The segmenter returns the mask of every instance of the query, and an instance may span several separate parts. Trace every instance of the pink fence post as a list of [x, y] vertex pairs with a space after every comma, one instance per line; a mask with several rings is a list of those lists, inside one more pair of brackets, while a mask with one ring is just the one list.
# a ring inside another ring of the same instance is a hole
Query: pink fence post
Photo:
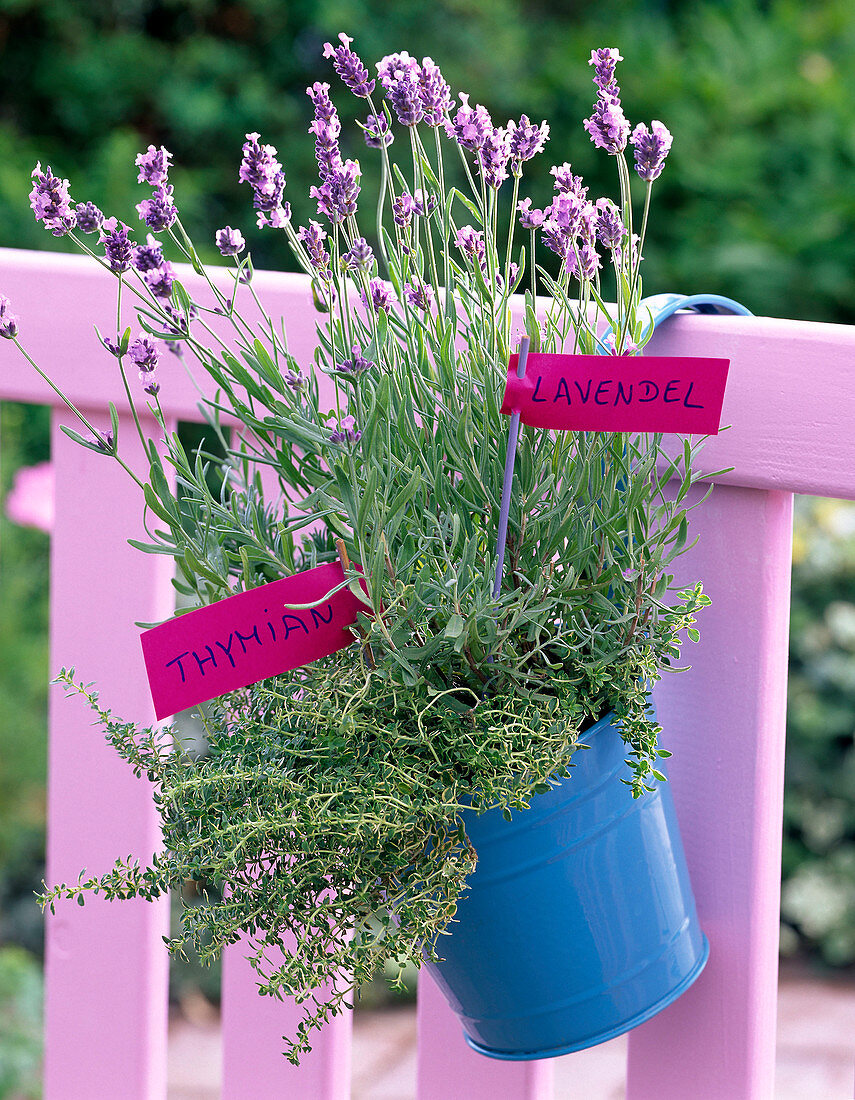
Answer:
[[[169, 900], [108, 902], [91, 896], [83, 908], [63, 902], [47, 920], [45, 1096], [50, 1100], [92, 1100], [97, 1097], [139, 1100], [166, 1095], [167, 954], [161, 938], [169, 929]], [[112, 459], [80, 448], [58, 430], [73, 418], [64, 410], [54, 415], [52, 454], [56, 477], [56, 515], [52, 543], [51, 602], [51, 671], [74, 664], [78, 679], [96, 682], [104, 706], [129, 720], [153, 720], [135, 621], [151, 621], [167, 617], [172, 611], [171, 559], [140, 554], [124, 541], [131, 535], [143, 538], [141, 493]], [[106, 872], [120, 856], [147, 859], [161, 844], [149, 782], [137, 779], [92, 723], [92, 713], [80, 699], [65, 699], [62, 687], [54, 687], [50, 701], [47, 883], [75, 882], [82, 867], [91, 875]], [[121, 417], [119, 437], [123, 456], [131, 465], [142, 466], [141, 450], [131, 418]], [[146, 428], [155, 437], [159, 432], [152, 421]], [[100, 425], [106, 418], [98, 412], [91, 414]]]
[[279, 1100], [349, 1100], [351, 1084], [351, 1051], [352, 1015], [349, 1011], [332, 1019], [312, 1040], [312, 1053], [302, 1058], [298, 1069], [283, 1057], [283, 1035], [293, 1036], [303, 1013], [301, 1007], [291, 1000], [280, 1001], [258, 995], [256, 975], [247, 961], [248, 945], [241, 941], [225, 950], [222, 985], [223, 1054], [223, 1096], [231, 1100], [257, 1100], [262, 1097], [275, 1097]]
[[553, 1094], [553, 1066], [551, 1061], [511, 1062], [492, 1059], [476, 1053], [465, 1043], [460, 1022], [445, 1001], [436, 984], [426, 971], [422, 970], [419, 975], [418, 998], [418, 1051], [417, 1094], [418, 1100], [498, 1100], [550, 1100]]
[[702, 927], [710, 941], [710, 961], [695, 985], [664, 1012], [630, 1034], [627, 1100], [683, 1100], [694, 1095], [709, 1100], [769, 1100], [774, 1086], [782, 811], [792, 525], [792, 494], [717, 486], [711, 497], [692, 517], [691, 537], [700, 537], [700, 544], [678, 561], [678, 580], [690, 583], [701, 577], [712, 602], [699, 619], [702, 643], [685, 645], [683, 655], [692, 672], [664, 678], [657, 692], [664, 744], [674, 751], [670, 774]]

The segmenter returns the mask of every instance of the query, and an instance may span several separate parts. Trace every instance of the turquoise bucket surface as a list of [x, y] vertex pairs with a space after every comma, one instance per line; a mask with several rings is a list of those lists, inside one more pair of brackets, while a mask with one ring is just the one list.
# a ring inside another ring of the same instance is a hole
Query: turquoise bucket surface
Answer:
[[584, 733], [568, 779], [549, 792], [532, 797], [529, 810], [513, 811], [509, 822], [498, 809], [461, 815], [479, 859], [448, 932], [436, 944], [441, 963], [425, 963], [462, 1023], [466, 1041], [476, 1051], [498, 1059], [525, 1060], [557, 1056], [601, 1043], [642, 1023], [666, 1007], [692, 984], [707, 963], [708, 945], [699, 925], [669, 785], [656, 783], [654, 791], [634, 800], [624, 780], [631, 777], [624, 744], [610, 714]]

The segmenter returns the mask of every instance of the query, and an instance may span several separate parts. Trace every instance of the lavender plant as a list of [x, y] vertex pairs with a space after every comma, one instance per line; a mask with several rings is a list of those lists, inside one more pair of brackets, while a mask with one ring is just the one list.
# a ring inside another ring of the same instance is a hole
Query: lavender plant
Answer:
[[[502, 591], [492, 592], [507, 425], [499, 410], [509, 356], [523, 331], [535, 350], [623, 354], [640, 351], [649, 335], [640, 270], [652, 188], [670, 149], [671, 135], [661, 122], [630, 127], [620, 101], [614, 48], [592, 52], [597, 102], [584, 128], [617, 165], [618, 199], [593, 199], [568, 162], [553, 167], [555, 195], [545, 210], [520, 197], [525, 164], [544, 150], [550, 128], [527, 117], [497, 127], [485, 107], [453, 95], [434, 61], [399, 53], [383, 58], [372, 78], [345, 34], [324, 50], [345, 87], [365, 102], [364, 140], [383, 168], [372, 233], [364, 228], [359, 163], [341, 155], [341, 123], [326, 82], [308, 88], [318, 169], [317, 220], [294, 226], [277, 149], [248, 133], [240, 166], [260, 226], [282, 233], [310, 281], [319, 319], [314, 363], [301, 362], [289, 351], [285, 322], [272, 319], [256, 293], [243, 235], [229, 225], [215, 232], [216, 246], [232, 264], [229, 282], [207, 270], [182, 226], [169, 177], [171, 154], [152, 146], [137, 157], [139, 181], [152, 191], [136, 208], [148, 234], [138, 242], [127, 225], [69, 197], [68, 182], [36, 166], [31, 199], [35, 215], [54, 234], [68, 236], [118, 281], [117, 331], [99, 341], [116, 362], [151, 467], [140, 480], [123, 461], [114, 407], [109, 431], [97, 428], [60, 393], [80, 422], [75, 441], [122, 464], [143, 496], [151, 537], [139, 550], [173, 556], [177, 589], [200, 605], [339, 557], [362, 606], [352, 646], [309, 666], [213, 701], [205, 718], [209, 748], [202, 758], [185, 753], [171, 729], [141, 730], [101, 708], [96, 693], [65, 669], [59, 679], [91, 702], [111, 741], [137, 774], [151, 778], [166, 846], [147, 867], [121, 860], [109, 874], [51, 887], [43, 898], [157, 896], [191, 879], [208, 890], [207, 903], [188, 909], [173, 951], [194, 940], [207, 959], [246, 932], [263, 994], [306, 1001], [306, 1017], [287, 1052], [293, 1062], [310, 1047], [311, 1030], [347, 1003], [355, 987], [389, 962], [436, 958], [475, 859], [460, 814], [464, 806], [516, 808], [571, 773], [573, 751], [587, 727], [612, 710], [620, 720], [637, 797], [658, 773], [658, 727], [648, 711], [649, 687], [679, 656], [679, 638], [706, 600], [700, 585], [674, 592], [671, 562], [686, 548], [686, 504], [698, 441], [668, 458], [659, 435], [522, 431], [516, 465]], [[176, 436], [145, 439], [137, 404], [143, 400], [163, 430], [160, 393], [164, 347], [171, 361], [210, 379], [204, 413], [227, 458], [187, 453]], [[629, 144], [644, 191], [640, 231], [635, 234]], [[0, 333], [24, 350], [9, 302], [0, 296]], [[121, 329], [122, 296], [133, 295], [140, 332]], [[317, 381], [323, 373], [333, 379], [334, 408], [325, 408]], [[166, 254], [188, 262], [197, 277], [192, 288]], [[262, 467], [278, 481], [279, 495], [264, 498]], [[242, 425], [235, 438], [222, 427], [225, 415]], [[220, 467], [220, 489], [211, 488], [211, 466]]]

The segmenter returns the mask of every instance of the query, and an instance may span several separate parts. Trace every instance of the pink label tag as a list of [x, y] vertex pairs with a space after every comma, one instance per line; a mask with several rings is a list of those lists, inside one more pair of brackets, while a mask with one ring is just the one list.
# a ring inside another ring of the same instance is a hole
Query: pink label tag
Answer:
[[715, 435], [719, 430], [729, 360], [716, 358], [583, 355], [529, 353], [523, 380], [516, 377], [518, 354], [511, 355], [501, 413], [519, 412], [522, 423], [539, 428], [587, 431], [660, 432]]
[[[161, 719], [202, 702], [312, 662], [348, 646], [355, 640], [347, 627], [357, 621], [357, 611], [365, 607], [347, 587], [327, 599], [323, 598], [345, 579], [341, 564], [335, 561], [228, 598], [173, 619], [143, 633], [140, 638], [157, 719]], [[298, 611], [288, 606], [316, 603], [314, 608]]]

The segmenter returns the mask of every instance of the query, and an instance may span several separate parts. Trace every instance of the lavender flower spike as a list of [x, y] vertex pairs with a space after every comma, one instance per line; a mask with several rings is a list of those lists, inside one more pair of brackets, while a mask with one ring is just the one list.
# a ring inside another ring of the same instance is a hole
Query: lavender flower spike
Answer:
[[147, 234], [147, 244], [134, 246], [132, 254], [132, 262], [134, 269], [143, 274], [160, 268], [164, 264], [163, 245], [151, 234]]
[[483, 145], [488, 133], [492, 130], [492, 121], [487, 109], [480, 105], [473, 108], [469, 106], [469, 94], [460, 92], [461, 105], [452, 122], [447, 123], [446, 130], [449, 137], [457, 141], [460, 146], [471, 151], [477, 151]]
[[235, 256], [245, 249], [246, 243], [240, 231], [229, 226], [226, 226], [216, 232], [215, 238], [217, 247], [222, 255], [226, 257], [231, 256]]
[[521, 115], [519, 123], [509, 122], [508, 127], [511, 171], [516, 176], [520, 177], [523, 163], [531, 159], [542, 151], [548, 138], [550, 129], [548, 123], [544, 120], [540, 126], [531, 123], [527, 115]]
[[172, 154], [162, 146], [157, 150], [154, 145], [149, 145], [148, 150], [137, 155], [135, 163], [140, 169], [137, 182], [147, 183], [156, 188], [166, 183], [168, 176]]
[[343, 255], [341, 261], [344, 268], [349, 271], [358, 270], [367, 270], [371, 267], [374, 257], [372, 248], [364, 238], [360, 237], [355, 240], [349, 251]]
[[363, 433], [355, 427], [355, 419], [352, 415], [348, 415], [341, 420], [337, 429], [330, 434], [330, 442], [337, 444], [342, 444], [346, 442], [356, 444], [360, 439]]
[[177, 211], [172, 196], [173, 189], [171, 185], [165, 184], [156, 186], [151, 199], [143, 201], [136, 206], [140, 219], [144, 221], [145, 225], [155, 233], [164, 231], [173, 225], [177, 217]]
[[171, 298], [173, 284], [175, 280], [175, 272], [170, 262], [164, 262], [161, 266], [146, 273], [144, 279], [150, 291], [156, 298], [166, 299]]
[[483, 143], [478, 151], [478, 166], [487, 186], [496, 189], [508, 178], [508, 166], [510, 155], [510, 149], [508, 132], [500, 127], [487, 132]]
[[584, 120], [583, 124], [595, 145], [614, 155], [625, 150], [631, 126], [624, 115], [619, 98], [620, 90], [615, 78], [616, 62], [623, 59], [616, 49], [602, 49], [593, 51], [589, 63], [595, 66], [594, 82], [599, 92], [591, 118]]
[[11, 313], [11, 304], [8, 298], [0, 293], [0, 337], [8, 339], [14, 339], [18, 333], [18, 326], [19, 320], [17, 316]]
[[635, 168], [641, 179], [651, 183], [661, 174], [665, 160], [671, 148], [673, 138], [669, 130], [659, 120], [653, 120], [649, 130], [643, 123], [639, 123], [633, 131], [630, 143], [635, 146]]
[[420, 72], [417, 62], [407, 53], [388, 55], [376, 64], [381, 82], [401, 124], [407, 126], [414, 126], [423, 119], [425, 110], [421, 95]]
[[310, 188], [310, 195], [318, 201], [318, 213], [326, 216], [335, 224], [342, 222], [345, 218], [356, 213], [358, 196], [360, 192], [360, 168], [358, 162], [349, 160], [334, 167], [320, 188], [314, 187]]
[[323, 56], [327, 58], [332, 57], [334, 61], [334, 68], [346, 86], [358, 97], [366, 98], [374, 91], [375, 81], [369, 78], [369, 72], [356, 53], [349, 48], [353, 39], [341, 32], [338, 37], [342, 45], [337, 47], [328, 42], [324, 44]]
[[94, 203], [90, 202], [76, 204], [75, 211], [77, 229], [87, 234], [99, 231], [104, 221], [104, 215]]
[[600, 96], [596, 103], [591, 117], [584, 120], [583, 124], [595, 145], [614, 155], [625, 150], [630, 130], [630, 124], [624, 114], [619, 100]]
[[131, 265], [133, 253], [133, 245], [128, 236], [129, 227], [115, 218], [110, 218], [103, 223], [99, 240], [105, 247], [105, 258], [114, 273], [120, 274], [128, 270]]
[[609, 198], [599, 198], [595, 205], [599, 215], [597, 223], [597, 236], [604, 247], [615, 253], [616, 259], [620, 259], [620, 245], [625, 230], [618, 207]]
[[424, 57], [418, 74], [420, 89], [420, 96], [424, 112], [424, 121], [430, 126], [435, 128], [444, 124], [453, 104], [449, 86], [444, 79], [439, 68], [430, 57]]
[[129, 358], [134, 362], [140, 372], [147, 373], [154, 371], [158, 364], [159, 356], [155, 343], [150, 337], [142, 335], [136, 338], [130, 345], [128, 349]]
[[517, 207], [521, 228], [531, 230], [540, 228], [543, 224], [547, 215], [544, 210], [536, 209], [531, 208], [531, 198], [527, 198], [518, 202]]
[[394, 294], [388, 284], [377, 278], [370, 280], [367, 292], [363, 291], [361, 297], [362, 303], [366, 309], [376, 312], [383, 311], [389, 312], [395, 300]]
[[619, 89], [615, 77], [616, 64], [624, 59], [616, 48], [600, 48], [592, 52], [589, 64], [595, 67], [594, 82], [600, 91], [607, 94], [619, 95]]
[[31, 205], [37, 221], [41, 221], [56, 236], [63, 236], [76, 226], [76, 216], [71, 207], [71, 201], [68, 191], [69, 181], [54, 176], [49, 165], [43, 173], [39, 162], [31, 173], [33, 185], [33, 189], [29, 196]]
[[385, 115], [369, 114], [365, 123], [357, 123], [363, 131], [366, 145], [370, 148], [381, 148], [389, 145], [393, 142], [394, 138]]

